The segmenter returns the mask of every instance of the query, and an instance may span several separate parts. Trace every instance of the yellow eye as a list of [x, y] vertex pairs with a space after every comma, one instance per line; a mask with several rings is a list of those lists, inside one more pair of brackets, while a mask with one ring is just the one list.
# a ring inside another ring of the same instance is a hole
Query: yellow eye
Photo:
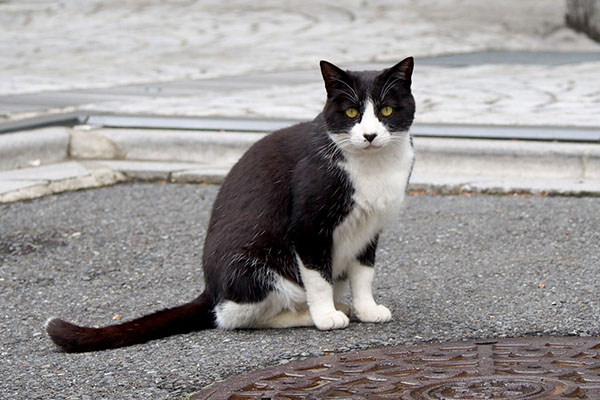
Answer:
[[389, 117], [393, 112], [393, 108], [389, 106], [385, 106], [380, 109], [380, 111], [381, 115], [385, 117]]
[[359, 111], [355, 108], [349, 108], [345, 110], [345, 113], [348, 118], [352, 118], [352, 119], [357, 117], [359, 113]]

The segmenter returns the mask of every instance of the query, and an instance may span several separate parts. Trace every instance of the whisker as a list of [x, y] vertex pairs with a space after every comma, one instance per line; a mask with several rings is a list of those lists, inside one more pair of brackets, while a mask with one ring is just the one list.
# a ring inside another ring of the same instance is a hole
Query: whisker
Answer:
[[383, 99], [398, 81], [402, 80], [401, 79], [397, 77], [390, 77], [386, 82], [384, 85], [380, 94], [380, 98]]
[[347, 98], [349, 100], [353, 103], [357, 103], [357, 99], [354, 96], [354, 95], [343, 90], [338, 89], [333, 91], [335, 92], [333, 93], [338, 93], [343, 97]]
[[349, 90], [350, 88], [350, 93], [353, 98], [353, 99], [357, 104], [359, 101], [359, 97], [356, 92], [354, 88], [346, 82], [340, 79], [336, 79], [333, 81], [341, 83], [347, 87]]

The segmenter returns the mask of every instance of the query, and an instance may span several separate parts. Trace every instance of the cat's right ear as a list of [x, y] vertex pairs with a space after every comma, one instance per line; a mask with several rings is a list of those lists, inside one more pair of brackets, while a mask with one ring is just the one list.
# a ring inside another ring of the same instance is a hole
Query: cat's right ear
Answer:
[[321, 72], [323, 77], [327, 93], [330, 95], [337, 90], [344, 90], [344, 86], [347, 87], [351, 85], [351, 80], [346, 72], [333, 64], [327, 61], [321, 60], [320, 63]]

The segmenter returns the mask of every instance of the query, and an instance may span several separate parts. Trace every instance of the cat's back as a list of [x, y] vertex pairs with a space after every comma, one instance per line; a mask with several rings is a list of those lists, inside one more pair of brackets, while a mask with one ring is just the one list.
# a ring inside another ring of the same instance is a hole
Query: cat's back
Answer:
[[[326, 134], [319, 130], [321, 125], [318, 118], [313, 121], [301, 123], [269, 134], [251, 146], [230, 171], [223, 183], [213, 207], [213, 211], [209, 225], [209, 234], [227, 230], [230, 238], [235, 236], [246, 237], [249, 227], [261, 232], [268, 231], [275, 235], [284, 233], [291, 209], [293, 176], [298, 164], [310, 157], [322, 147], [327, 139]], [[207, 237], [208, 242], [222, 235], [217, 234]]]
[[221, 188], [219, 197], [224, 198], [234, 194], [238, 197], [244, 197], [242, 193], [264, 193], [268, 189], [277, 191], [286, 190], [290, 183], [290, 178], [297, 164], [302, 160], [312, 155], [322, 146], [325, 139], [325, 133], [320, 131], [318, 120], [301, 123], [270, 133], [252, 145], [234, 166], [226, 178]]
[[318, 130], [319, 124], [316, 120], [311, 122], [302, 123], [271, 133], [252, 145], [231, 170], [225, 179], [214, 203], [204, 246], [203, 259], [204, 271], [209, 291], [216, 298], [222, 295], [219, 283], [222, 277], [221, 268], [231, 269], [236, 261], [251, 260], [269, 260], [269, 266], [293, 281], [297, 278], [293, 269], [288, 266], [294, 264], [293, 250], [288, 238], [293, 199], [293, 178], [298, 165], [311, 156], [321, 144], [324, 138]]

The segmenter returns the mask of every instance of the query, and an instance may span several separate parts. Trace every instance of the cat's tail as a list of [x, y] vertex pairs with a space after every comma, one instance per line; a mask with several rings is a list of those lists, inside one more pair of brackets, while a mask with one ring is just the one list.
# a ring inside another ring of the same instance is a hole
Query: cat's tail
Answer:
[[128, 346], [138, 344], [172, 335], [187, 333], [194, 331], [216, 327], [212, 303], [207, 295], [204, 293], [191, 302], [177, 307], [166, 309], [120, 324], [97, 328], [83, 327], [70, 323], [58, 318], [52, 318], [46, 324], [46, 331], [53, 342], [65, 352], [85, 352], [109, 349]]

